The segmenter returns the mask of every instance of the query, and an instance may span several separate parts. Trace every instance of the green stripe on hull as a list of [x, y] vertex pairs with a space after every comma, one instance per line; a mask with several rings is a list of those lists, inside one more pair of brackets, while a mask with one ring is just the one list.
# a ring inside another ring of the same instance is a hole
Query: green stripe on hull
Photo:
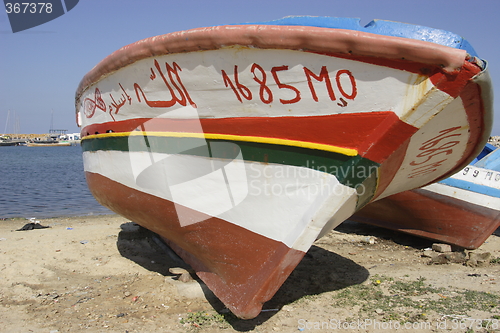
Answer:
[[357, 188], [362, 185], [362, 189], [357, 189], [361, 197], [372, 197], [376, 188], [378, 164], [360, 156], [351, 156], [320, 150], [291, 146], [241, 141], [231, 141], [185, 137], [169, 137], [150, 135], [146, 136], [122, 136], [85, 139], [81, 141], [83, 151], [90, 151], [107, 150], [131, 152], [136, 151], [171, 154], [182, 154], [206, 157], [228, 159], [235, 159], [241, 153], [244, 160], [265, 163], [287, 165], [307, 168], [333, 175], [343, 184], [352, 188]]

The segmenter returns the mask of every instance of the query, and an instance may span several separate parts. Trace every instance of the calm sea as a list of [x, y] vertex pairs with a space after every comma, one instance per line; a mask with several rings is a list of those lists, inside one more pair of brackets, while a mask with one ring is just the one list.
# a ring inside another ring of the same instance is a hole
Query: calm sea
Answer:
[[9, 146], [0, 148], [0, 218], [24, 217], [29, 218], [33, 217], [40, 218], [67, 216], [78, 216], [108, 214], [113, 213], [98, 203], [91, 194], [87, 187], [83, 170], [82, 150], [80, 146], [58, 147], [44, 147]]

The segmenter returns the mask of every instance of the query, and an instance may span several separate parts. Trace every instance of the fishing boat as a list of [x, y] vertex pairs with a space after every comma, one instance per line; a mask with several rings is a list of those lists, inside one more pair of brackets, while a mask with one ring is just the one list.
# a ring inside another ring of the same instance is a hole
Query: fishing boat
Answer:
[[0, 146], [15, 146], [19, 144], [17, 141], [13, 140], [10, 137], [6, 136], [2, 136], [4, 135], [0, 136]]
[[15, 142], [9, 141], [0, 140], [0, 146], [14, 146], [19, 145], [19, 144]]
[[72, 146], [71, 142], [67, 141], [59, 140], [41, 140], [37, 141], [30, 141], [25, 144], [29, 147], [49, 147], [68, 146]]
[[466, 40], [450, 32], [388, 21], [375, 21], [362, 27], [357, 19], [318, 17], [288, 17], [277, 21], [199, 28], [151, 37], [123, 47], [105, 58], [83, 77], [76, 92], [76, 117], [81, 133], [85, 175], [90, 191], [102, 205], [158, 234], [195, 270], [197, 275], [236, 316], [247, 319], [257, 317], [264, 303], [271, 299], [314, 242], [373, 200], [429, 184], [452, 175], [465, 166], [480, 152], [490, 135], [492, 111], [491, 85], [485, 61], [481, 60]]
[[26, 142], [26, 140], [17, 138], [11, 138], [10, 136], [6, 135], [0, 135], [0, 146], [17, 146], [24, 145]]
[[463, 169], [446, 179], [419, 189], [399, 193], [369, 204], [351, 218], [352, 220], [395, 230], [418, 236], [440, 241], [468, 249], [477, 249], [500, 225], [500, 148], [487, 144], [479, 156]]

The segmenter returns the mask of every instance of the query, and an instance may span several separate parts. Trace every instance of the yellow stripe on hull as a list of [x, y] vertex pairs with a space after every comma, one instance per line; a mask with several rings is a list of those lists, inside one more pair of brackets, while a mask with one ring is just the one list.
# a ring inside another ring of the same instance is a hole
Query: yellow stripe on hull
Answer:
[[324, 144], [308, 142], [303, 141], [264, 137], [252, 136], [245, 136], [209, 133], [199, 133], [177, 132], [155, 132], [134, 131], [130, 132], [110, 133], [106, 133], [84, 136], [82, 140], [113, 137], [134, 136], [144, 136], [196, 138], [217, 140], [240, 141], [260, 143], [270, 144], [291, 146], [325, 151], [342, 154], [348, 156], [354, 156], [358, 155], [358, 151], [354, 149], [340, 147]]

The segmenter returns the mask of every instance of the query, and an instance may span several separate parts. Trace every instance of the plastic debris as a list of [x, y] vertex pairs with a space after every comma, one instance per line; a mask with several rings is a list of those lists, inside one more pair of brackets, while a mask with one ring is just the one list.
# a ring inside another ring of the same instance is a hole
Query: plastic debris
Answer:
[[362, 238], [361, 242], [369, 244], [375, 244], [375, 239], [372, 237], [365, 237], [363, 238]]
[[17, 231], [24, 231], [38, 229], [50, 228], [50, 226], [44, 226], [40, 224], [40, 221], [36, 220], [36, 218], [32, 217], [34, 218], [29, 218], [30, 223], [29, 223], [25, 225], [21, 228], [16, 230]]

